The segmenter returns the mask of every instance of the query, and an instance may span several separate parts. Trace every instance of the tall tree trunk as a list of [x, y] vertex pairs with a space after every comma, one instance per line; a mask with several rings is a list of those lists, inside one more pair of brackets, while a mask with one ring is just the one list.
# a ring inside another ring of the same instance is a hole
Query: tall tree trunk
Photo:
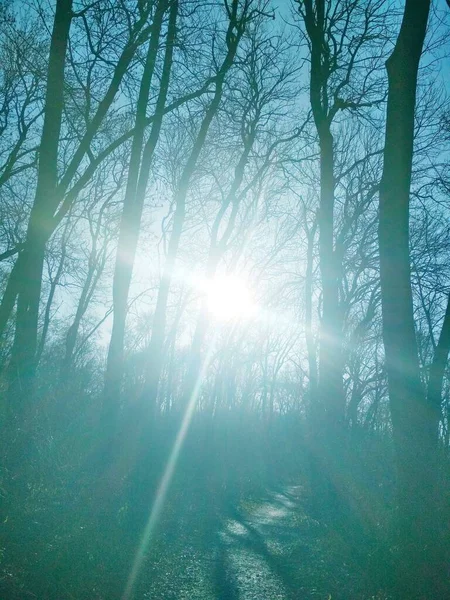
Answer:
[[55, 206], [55, 193], [57, 182], [57, 158], [63, 107], [64, 74], [66, 53], [72, 16], [72, 0], [57, 0], [50, 49], [45, 102], [44, 119], [39, 155], [38, 179], [34, 203], [31, 211], [24, 250], [20, 256], [20, 275], [18, 279], [18, 297], [15, 336], [9, 370], [9, 393], [11, 402], [15, 404], [13, 412], [17, 419], [23, 407], [20, 405], [31, 396], [36, 366], [38, 318], [43, 266], [48, 233]]
[[311, 404], [317, 399], [317, 350], [312, 329], [313, 284], [314, 250], [314, 244], [317, 225], [317, 221], [315, 221], [311, 229], [307, 233], [307, 251], [306, 256], [307, 262], [306, 267], [304, 291], [305, 295], [305, 325], [306, 345], [308, 357], [309, 383], [309, 407], [311, 410]]
[[113, 282], [113, 327], [108, 351], [104, 390], [105, 404], [113, 410], [113, 405], [119, 406], [121, 384], [123, 377], [123, 361], [124, 343], [128, 298], [137, 246], [141, 219], [150, 166], [161, 128], [168, 89], [172, 62], [178, 4], [175, 0], [171, 5], [167, 37], [166, 50], [160, 88], [150, 137], [143, 151], [143, 147], [146, 117], [150, 88], [156, 62], [164, 13], [167, 8], [167, 0], [160, 0], [157, 9], [138, 98], [136, 119], [129, 166], [127, 184], [121, 221]]
[[436, 598], [446, 596], [439, 588], [445, 578], [439, 541], [439, 525], [437, 511], [437, 461], [438, 433], [436, 425], [436, 406], [430, 406], [420, 376], [419, 354], [416, 340], [410, 270], [409, 227], [409, 208], [414, 136], [414, 121], [418, 68], [424, 42], [430, 7], [430, 0], [406, 0], [402, 24], [393, 52], [386, 64], [388, 79], [388, 94], [383, 173], [380, 188], [380, 212], [379, 233], [383, 334], [389, 397], [397, 462], [398, 482], [398, 524], [404, 563], [399, 583], [404, 598]]
[[343, 385], [342, 362], [342, 329], [339, 305], [339, 285], [340, 271], [334, 245], [334, 206], [335, 202], [334, 153], [334, 143], [331, 127], [334, 116], [339, 109], [335, 99], [331, 101], [328, 88], [331, 72], [325, 31], [327, 26], [325, 14], [325, 0], [306, 0], [304, 16], [306, 29], [310, 40], [311, 57], [310, 80], [310, 103], [319, 140], [320, 158], [320, 196], [318, 217], [319, 239], [319, 263], [322, 285], [322, 317], [319, 338], [318, 382], [316, 402], [320, 404], [329, 428], [341, 426], [344, 420], [344, 411], [345, 407]]
[[319, 265], [322, 287], [322, 314], [319, 335], [317, 394], [313, 401], [309, 443], [311, 463], [311, 481], [319, 515], [331, 511], [336, 511], [341, 503], [342, 488], [338, 484], [342, 479], [340, 472], [343, 462], [343, 432], [345, 412], [345, 399], [343, 387], [342, 344], [342, 328], [339, 301], [339, 285], [340, 271], [334, 245], [335, 166], [334, 141], [331, 129], [332, 120], [338, 109], [337, 103], [330, 98], [329, 86], [330, 70], [330, 51], [326, 37], [326, 19], [325, 0], [304, 0], [304, 15], [305, 25], [310, 42], [311, 57], [310, 78], [310, 104], [318, 136], [320, 155], [320, 196], [317, 222], [319, 233]]
[[325, 407], [327, 424], [332, 430], [343, 425], [345, 405], [343, 386], [342, 359], [342, 336], [339, 305], [339, 276], [334, 245], [334, 162], [333, 139], [329, 127], [320, 124], [318, 128], [320, 149], [320, 203], [318, 219], [319, 231], [319, 262], [322, 284], [322, 318], [320, 332], [319, 355], [319, 385], [318, 390], [320, 404]]

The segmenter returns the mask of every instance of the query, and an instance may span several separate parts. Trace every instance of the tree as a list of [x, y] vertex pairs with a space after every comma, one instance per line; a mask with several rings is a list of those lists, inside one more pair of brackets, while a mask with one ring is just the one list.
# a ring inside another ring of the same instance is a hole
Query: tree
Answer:
[[156, 12], [158, 16], [149, 42], [146, 63], [143, 71], [136, 111], [136, 119], [130, 157], [129, 170], [119, 237], [113, 286], [113, 327], [109, 347], [105, 380], [105, 404], [110, 405], [118, 404], [123, 374], [123, 359], [125, 328], [128, 297], [140, 228], [142, 212], [152, 159], [160, 133], [168, 91], [173, 58], [178, 10], [178, 2], [175, 0], [171, 2], [164, 61], [158, 98], [155, 108], [155, 116], [149, 138], [144, 146], [144, 138], [147, 106], [158, 50], [163, 18], [168, 6], [166, 0], [160, 0]]
[[[438, 447], [441, 392], [435, 389], [442, 381], [433, 366], [428, 395], [420, 376], [420, 367], [415, 325], [411, 276], [409, 230], [410, 191], [414, 140], [414, 123], [418, 70], [426, 33], [430, 7], [428, 0], [418, 3], [406, 0], [401, 27], [394, 49], [386, 64], [389, 88], [388, 93], [383, 172], [380, 187], [380, 209], [379, 232], [381, 290], [384, 342], [390, 407], [397, 461], [398, 483], [398, 521], [402, 552], [406, 569], [401, 571], [399, 588], [411, 598], [443, 597], [441, 571], [444, 559], [440, 539], [438, 475]], [[436, 361], [440, 366], [448, 354], [447, 322], [445, 317], [441, 348], [436, 354]]]
[[57, 185], [57, 161], [60, 131], [62, 122], [65, 60], [71, 22], [73, 17], [72, 0], [57, 0], [49, 57], [43, 127], [39, 153], [39, 163], [35, 198], [28, 225], [25, 246], [20, 255], [20, 276], [16, 275], [19, 299], [17, 308], [16, 329], [9, 370], [11, 379], [10, 393], [13, 403], [17, 398], [18, 406], [13, 407], [16, 418], [20, 411], [19, 406], [31, 391], [36, 365], [37, 335], [37, 326], [42, 273], [48, 232], [49, 220], [53, 215], [55, 207], [55, 192]]
[[319, 262], [322, 286], [322, 316], [320, 329], [318, 398], [316, 400], [326, 412], [329, 427], [337, 433], [344, 420], [345, 402], [342, 378], [343, 370], [342, 330], [343, 326], [339, 294], [341, 266], [341, 259], [335, 247], [335, 238], [336, 151], [332, 125], [341, 111], [356, 111], [382, 100], [376, 75], [376, 61], [370, 60], [376, 51], [373, 41], [383, 21], [380, 2], [365, 2], [363, 6], [354, 1], [333, 3], [320, 0], [313, 2], [309, 0], [299, 4], [299, 12], [305, 24], [310, 54], [310, 102], [320, 147], [320, 196], [318, 216], [319, 242]]
[[[234, 238], [246, 239], [243, 224], [238, 217], [255, 202], [252, 191], [259, 188], [276, 162], [275, 154], [283, 152], [283, 147], [299, 137], [306, 125], [307, 119], [301, 127], [295, 128], [293, 132], [277, 132], [275, 118], [271, 118], [270, 129], [265, 126], [269, 116], [281, 113], [295, 94], [292, 83], [296, 69], [291, 63], [286, 46], [280, 36], [270, 36], [265, 30], [265, 19], [260, 19], [249, 27], [244, 36], [241, 50], [244, 55], [243, 64], [237, 74], [237, 81], [234, 85], [240, 88], [240, 95], [233, 103], [233, 96], [227, 101], [223, 110], [228, 121], [236, 124], [239, 151], [231, 179], [220, 184], [221, 195], [219, 209], [215, 212], [212, 223], [204, 277], [207, 285], [213, 281], [221, 262], [230, 251], [234, 249], [234, 256], [227, 270], [232, 273], [232, 265], [236, 263], [243, 250], [243, 246], [236, 243]], [[203, 298], [192, 338], [190, 357], [184, 384], [184, 397], [181, 408], [186, 407], [196, 386], [201, 368], [203, 345], [208, 332], [209, 318], [206, 299]], [[217, 173], [213, 173], [214, 183], [220, 181], [223, 169], [221, 164]]]
[[262, 10], [255, 1], [247, 0], [240, 8], [238, 0], [234, 0], [229, 4], [225, 1], [225, 7], [228, 19], [228, 24], [225, 36], [226, 52], [216, 73], [214, 95], [206, 109], [196, 136], [176, 186], [174, 197], [175, 210], [164, 270], [158, 293], [154, 315], [151, 338], [148, 350], [148, 356], [149, 372], [147, 378], [144, 396], [154, 410], [156, 401], [160, 376], [163, 362], [163, 352], [166, 324], [166, 311], [170, 287], [186, 214], [186, 201], [189, 189], [189, 185], [205, 142], [212, 121], [219, 107], [222, 97], [225, 79], [233, 64], [239, 44], [248, 25]]

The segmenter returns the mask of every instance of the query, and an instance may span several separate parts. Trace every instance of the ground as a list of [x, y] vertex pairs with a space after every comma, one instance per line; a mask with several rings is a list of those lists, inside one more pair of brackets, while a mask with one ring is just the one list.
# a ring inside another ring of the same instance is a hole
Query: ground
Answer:
[[[347, 556], [330, 556], [330, 534], [324, 526], [306, 515], [302, 499], [302, 486], [288, 485], [276, 490], [268, 490], [264, 498], [240, 502], [240, 506], [228, 506], [219, 519], [204, 522], [196, 530], [178, 529], [176, 541], [165, 535], [161, 536], [156, 557], [150, 552], [147, 561], [151, 583], [150, 590], [140, 586], [142, 598], [217, 600], [273, 600], [316, 599], [332, 600], [369, 597], [356, 589], [361, 584], [351, 575], [355, 565], [349, 565]], [[355, 596], [348, 596], [350, 588]]]
[[[252, 497], [235, 502], [226, 500], [226, 495], [220, 500], [182, 492], [170, 494], [158, 527], [149, 545], [135, 589], [134, 598], [145, 600], [268, 600], [320, 599], [327, 600], [371, 598], [364, 593], [363, 576], [335, 532], [306, 515], [303, 488], [299, 485], [291, 484], [268, 490], [258, 498]], [[101, 520], [90, 521], [88, 506], [69, 534], [53, 517], [53, 528], [45, 524], [45, 510], [40, 518], [36, 513], [26, 529], [19, 534], [19, 527], [10, 528], [10, 543], [4, 550], [2, 578], [0, 584], [1, 598], [5, 600], [20, 598], [58, 599], [87, 598], [94, 600], [120, 598], [133, 561], [139, 534], [132, 511], [124, 505], [116, 516], [120, 526], [102, 527]], [[68, 522], [64, 507], [60, 507], [62, 523]]]
[[[383, 531], [376, 502], [379, 478], [368, 468], [362, 468], [349, 511], [338, 519], [333, 508], [325, 518], [318, 515], [308, 482], [308, 470], [302, 462], [295, 462], [290, 446], [262, 441], [259, 454], [273, 457], [269, 466], [259, 461], [245, 435], [239, 443], [231, 435], [214, 451], [197, 432], [193, 437], [196, 445], [185, 448], [148, 545], [133, 590], [133, 600], [385, 600], [389, 597], [380, 591], [387, 587], [379, 576], [385, 567], [386, 550], [373, 532]], [[164, 431], [165, 451], [160, 440], [136, 463], [138, 467], [124, 478], [114, 471], [112, 477], [104, 477], [98, 463], [90, 460], [69, 469], [37, 469], [19, 485], [0, 485], [2, 500], [0, 523], [0, 600], [122, 600], [124, 592], [164, 469], [171, 437]], [[293, 466], [290, 473], [285, 469], [290, 456]], [[277, 449], [284, 453], [279, 459]]]

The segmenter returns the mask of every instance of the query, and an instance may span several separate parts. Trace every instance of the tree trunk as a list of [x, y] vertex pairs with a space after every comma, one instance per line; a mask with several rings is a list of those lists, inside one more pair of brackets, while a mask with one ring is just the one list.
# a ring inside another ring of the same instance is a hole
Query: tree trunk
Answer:
[[427, 401], [434, 423], [432, 427], [434, 431], [433, 436], [437, 437], [439, 434], [439, 423], [441, 418], [442, 390], [445, 372], [446, 367], [450, 350], [450, 293], [447, 300], [447, 306], [438, 342], [435, 351], [429, 374], [427, 396]]
[[29, 400], [33, 387], [36, 365], [36, 359], [39, 307], [44, 259], [47, 239], [55, 206], [54, 196], [57, 182], [57, 158], [63, 106], [64, 74], [66, 53], [72, 16], [72, 0], [57, 0], [50, 49], [45, 102], [44, 121], [39, 154], [38, 178], [35, 198], [28, 225], [25, 247], [21, 255], [20, 276], [18, 280], [18, 298], [15, 336], [9, 369], [9, 394], [11, 402], [15, 405], [13, 411], [17, 420], [22, 409], [21, 403]]
[[[89, 301], [96, 283], [96, 281], [93, 283], [95, 272], [98, 267], [98, 263], [96, 263], [94, 258], [89, 266], [86, 280], [83, 286], [74, 319], [67, 332], [65, 343], [65, 351], [61, 366], [60, 377], [61, 384], [65, 384], [69, 379], [74, 359], [74, 354], [77, 341], [78, 333], [82, 319], [88, 307]], [[90, 256], [95, 255], [95, 250], [93, 250]]]
[[320, 199], [318, 216], [319, 240], [319, 264], [322, 286], [322, 316], [319, 339], [318, 374], [317, 396], [315, 400], [316, 408], [324, 416], [325, 434], [325, 441], [336, 434], [338, 429], [342, 428], [344, 422], [345, 402], [342, 372], [342, 329], [339, 305], [339, 285], [340, 271], [334, 245], [334, 207], [335, 199], [334, 158], [334, 142], [331, 130], [332, 120], [338, 109], [334, 100], [332, 105], [328, 90], [330, 73], [326, 36], [325, 0], [306, 0], [304, 17], [306, 29], [310, 40], [311, 56], [310, 85], [310, 103], [319, 140], [320, 156]]
[[334, 220], [334, 177], [333, 173], [334, 163], [333, 138], [328, 128], [319, 133], [320, 153], [320, 203], [318, 225], [319, 223], [319, 261], [322, 283], [322, 319], [320, 333], [319, 356], [319, 401], [325, 408], [327, 415], [327, 422], [331, 428], [342, 426], [345, 408], [342, 372], [342, 334], [339, 313], [338, 272], [333, 240]]
[[[311, 470], [313, 493], [317, 502], [318, 516], [340, 513], [346, 491], [343, 484], [342, 468], [345, 463], [344, 453], [345, 399], [343, 384], [342, 321], [339, 303], [339, 279], [340, 273], [337, 263], [337, 255], [334, 248], [334, 209], [335, 195], [333, 138], [328, 121], [317, 109], [315, 119], [319, 137], [320, 155], [320, 200], [317, 224], [319, 231], [319, 265], [322, 287], [322, 315], [319, 334], [318, 379], [312, 409], [312, 427], [310, 445], [312, 452]], [[312, 102], [316, 100], [313, 95]]]
[[439, 539], [439, 525], [437, 513], [437, 485], [438, 479], [437, 458], [438, 438], [435, 407], [430, 407], [420, 376], [420, 365], [416, 339], [410, 271], [409, 234], [409, 207], [414, 135], [414, 121], [418, 68], [424, 42], [430, 6], [430, 0], [406, 0], [402, 24], [394, 50], [386, 64], [388, 76], [388, 97], [383, 172], [380, 187], [380, 212], [379, 233], [383, 336], [389, 396], [398, 473], [398, 529], [403, 562], [399, 579], [400, 593], [409, 598], [445, 597], [440, 587], [445, 578]]
[[120, 392], [123, 375], [123, 357], [128, 298], [137, 246], [142, 213], [151, 162], [161, 127], [167, 95], [171, 69], [178, 8], [178, 4], [175, 0], [171, 6], [163, 71], [155, 115], [149, 140], [142, 152], [143, 147], [147, 108], [151, 83], [156, 62], [163, 19], [167, 6], [167, 0], [159, 0], [149, 45], [146, 62], [141, 82], [137, 107], [137, 111], [128, 174], [127, 184], [121, 221], [113, 282], [113, 327], [108, 352], [105, 380], [104, 395], [106, 404], [118, 406], [120, 402]]
[[20, 252], [10, 273], [0, 307], [0, 340], [3, 336], [8, 322], [14, 309], [17, 297], [20, 277], [21, 277], [20, 272], [23, 261], [22, 255]]
[[[39, 363], [44, 350], [50, 325], [51, 317], [51, 309], [56, 290], [63, 272], [67, 249], [65, 240], [63, 238], [61, 255], [57, 271], [54, 278], [51, 279], [49, 294], [47, 300], [44, 315], [41, 337], [40, 338], [36, 358], [37, 363]], [[66, 231], [67, 233], [67, 226]]]
[[317, 350], [312, 329], [313, 284], [313, 270], [314, 254], [313, 256], [315, 235], [317, 226], [316, 221], [311, 230], [307, 232], [307, 238], [308, 242], [307, 251], [307, 259], [304, 290], [305, 296], [305, 325], [306, 345], [308, 357], [309, 381], [309, 409], [317, 397]]

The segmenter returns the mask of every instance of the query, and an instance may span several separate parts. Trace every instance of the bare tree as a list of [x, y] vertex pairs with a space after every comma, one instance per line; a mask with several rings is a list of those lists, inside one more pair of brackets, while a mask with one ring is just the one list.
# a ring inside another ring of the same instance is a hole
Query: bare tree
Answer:
[[405, 570], [401, 570], [399, 583], [402, 593], [414, 598], [444, 595], [440, 570], [444, 559], [440, 542], [440, 525], [437, 515], [438, 489], [437, 456], [441, 393], [435, 387], [441, 384], [440, 371], [448, 353], [448, 319], [444, 317], [444, 330], [439, 338], [442, 343], [433, 361], [431, 385], [427, 394], [421, 379], [412, 294], [409, 238], [410, 194], [414, 138], [414, 122], [419, 62], [422, 54], [430, 9], [430, 1], [418, 3], [406, 0], [402, 23], [394, 49], [386, 64], [389, 85], [383, 171], [380, 187], [380, 212], [379, 231], [383, 332], [390, 405], [397, 460], [398, 480], [399, 526]]
[[155, 116], [148, 141], [144, 144], [145, 122], [150, 89], [158, 51], [160, 34], [164, 13], [167, 9], [167, 0], [161, 0], [157, 9], [158, 19], [149, 42], [146, 64], [143, 72], [136, 112], [136, 119], [132, 144], [128, 177], [118, 245], [113, 288], [114, 310], [113, 328], [109, 347], [105, 380], [105, 402], [113, 404], [119, 400], [123, 371], [123, 351], [128, 298], [140, 227], [142, 212], [151, 163], [161, 128], [168, 91], [175, 39], [178, 4], [176, 0], [171, 3], [165, 54], [158, 99], [155, 108]]
[[372, 77], [376, 72], [377, 64], [374, 60], [377, 50], [373, 47], [373, 40], [383, 21], [380, 2], [343, 2], [333, 3], [319, 0], [315, 2], [309, 1], [299, 4], [299, 10], [305, 25], [310, 53], [310, 103], [319, 140], [320, 154], [320, 199], [318, 217], [319, 239], [319, 260], [322, 283], [322, 317], [319, 350], [319, 386], [318, 391], [321, 405], [326, 406], [327, 418], [331, 427], [337, 427], [343, 422], [345, 405], [342, 378], [343, 367], [342, 356], [342, 319], [339, 294], [341, 266], [339, 255], [334, 245], [335, 225], [336, 152], [332, 125], [341, 111], [353, 111], [370, 106], [381, 99], [380, 84], [376, 77]]
[[[206, 258], [205, 281], [210, 283], [214, 278], [221, 261], [231, 248], [235, 250], [232, 264], [236, 263], [244, 248], [235, 241], [236, 236], [244, 240], [243, 223], [239, 223], [239, 212], [245, 212], [254, 202], [250, 193], [258, 188], [273, 165], [276, 152], [282, 152], [281, 147], [299, 137], [306, 123], [292, 132], [277, 132], [275, 118], [270, 121], [270, 132], [265, 126], [269, 114], [281, 113], [285, 105], [295, 94], [292, 84], [295, 69], [286, 55], [286, 48], [281, 39], [267, 36], [263, 28], [265, 23], [263, 19], [248, 31], [243, 41], [247, 46], [244, 67], [239, 71], [240, 96], [236, 106], [231, 98], [226, 104], [225, 114], [230, 121], [236, 121], [239, 134], [240, 151], [231, 181], [220, 185], [221, 195], [220, 205], [212, 221], [208, 253]], [[193, 335], [184, 387], [184, 406], [193, 393], [200, 371], [202, 358], [202, 348], [208, 328], [208, 311], [205, 298], [203, 299]], [[220, 177], [219, 173], [214, 176], [216, 183]]]
[[[11, 384], [10, 391], [12, 400], [16, 398], [20, 405], [30, 393], [36, 365], [37, 326], [43, 264], [48, 233], [49, 218], [53, 215], [55, 201], [54, 196], [57, 183], [57, 159], [63, 109], [64, 76], [65, 60], [71, 22], [73, 17], [72, 0], [58, 0], [56, 7], [50, 50], [47, 78], [47, 87], [44, 112], [44, 121], [39, 152], [39, 164], [35, 199], [29, 221], [25, 246], [20, 256], [20, 276], [15, 277], [20, 291], [17, 309], [16, 330], [10, 364]], [[17, 417], [20, 411], [16, 405], [14, 413]]]
[[164, 270], [158, 294], [153, 320], [152, 335], [148, 350], [149, 362], [149, 369], [144, 396], [149, 399], [153, 408], [156, 401], [159, 381], [163, 362], [163, 352], [166, 324], [166, 311], [170, 287], [186, 214], [186, 201], [189, 189], [189, 185], [207, 136], [209, 128], [221, 102], [226, 75], [233, 65], [238, 47], [246, 28], [253, 18], [261, 12], [257, 4], [251, 0], [247, 0], [241, 8], [237, 0], [233, 0], [230, 4], [225, 3], [228, 20], [228, 27], [225, 35], [226, 53], [217, 71], [214, 94], [205, 112], [196, 137], [176, 186], [174, 197], [175, 210]]

